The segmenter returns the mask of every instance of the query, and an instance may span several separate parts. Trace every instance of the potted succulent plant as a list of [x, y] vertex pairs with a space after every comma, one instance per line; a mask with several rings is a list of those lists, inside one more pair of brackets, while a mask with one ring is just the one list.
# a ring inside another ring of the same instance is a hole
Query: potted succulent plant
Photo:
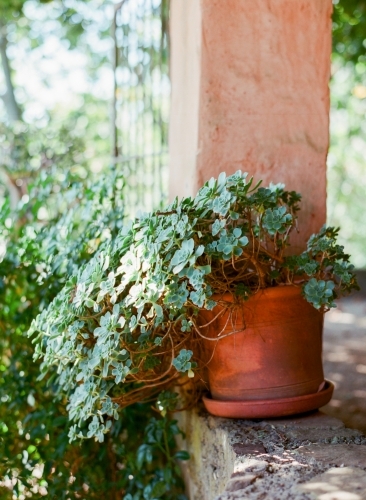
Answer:
[[[222, 365], [224, 357], [230, 361], [240, 352], [239, 366], [250, 365], [255, 378], [268, 379], [268, 390], [256, 387], [243, 390], [244, 397], [261, 403], [283, 398], [288, 411], [298, 411], [298, 406], [289, 410], [293, 401], [331, 392], [329, 384], [325, 388], [321, 363], [321, 333], [323, 312], [334, 306], [334, 298], [357, 287], [348, 256], [336, 242], [337, 229], [325, 227], [310, 238], [306, 251], [294, 257], [289, 250], [289, 237], [296, 224], [296, 216], [301, 198], [298, 193], [285, 191], [283, 184], [264, 188], [239, 171], [227, 178], [224, 173], [206, 183], [194, 198], [176, 200], [164, 210], [143, 215], [121, 230], [116, 239], [73, 276], [50, 306], [39, 315], [33, 323], [30, 332], [34, 337], [36, 358], [43, 357], [42, 370], [46, 373], [52, 365], [57, 367], [59, 391], [69, 393], [69, 416], [75, 423], [70, 434], [71, 439], [89, 437], [102, 440], [112, 418], [118, 418], [118, 409], [139, 401], [158, 399], [158, 407], [163, 411], [169, 408], [169, 398], [164, 391], [181, 381], [184, 374], [194, 381], [205, 381], [208, 372], [214, 399], [206, 398], [206, 404], [231, 400], [238, 414], [238, 395], [223, 394], [211, 374], [221, 370], [220, 379], [242, 385], [246, 383], [245, 378], [232, 376], [233, 365]], [[289, 390], [283, 394], [277, 388], [282, 385], [287, 362], [303, 365], [304, 350], [310, 352], [316, 361], [306, 361], [302, 371], [306, 380], [287, 384], [300, 386], [300, 392]], [[276, 334], [281, 338], [275, 349], [280, 352], [275, 383], [269, 381], [272, 361], [267, 357], [268, 347], [276, 343]], [[285, 318], [287, 337], [276, 325], [274, 332], [268, 333], [281, 316]], [[227, 342], [231, 345], [229, 355], [222, 354], [219, 348]], [[252, 350], [246, 354], [245, 337], [252, 338]], [[313, 364], [316, 370], [307, 386], [307, 373]], [[296, 360], [285, 354], [287, 341]], [[263, 346], [264, 355], [258, 351], [259, 339]], [[297, 331], [302, 324], [307, 325], [304, 332]]]

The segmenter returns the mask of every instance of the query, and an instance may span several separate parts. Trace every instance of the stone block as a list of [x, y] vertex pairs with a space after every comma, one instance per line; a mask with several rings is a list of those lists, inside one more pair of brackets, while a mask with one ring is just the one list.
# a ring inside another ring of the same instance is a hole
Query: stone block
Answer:
[[236, 455], [254, 455], [266, 453], [266, 451], [263, 445], [261, 444], [250, 444], [234, 443], [232, 446], [234, 451]]
[[[301, 417], [297, 416], [291, 419], [253, 421], [218, 418], [209, 415], [200, 408], [192, 411], [177, 415], [180, 425], [186, 434], [186, 441], [180, 445], [189, 451], [192, 458], [183, 466], [190, 500], [257, 500], [262, 497], [271, 500], [308, 500], [310, 497], [299, 489], [301, 483], [307, 484], [316, 476], [335, 466], [342, 466], [366, 470], [366, 441], [359, 431], [345, 428], [342, 423], [319, 412]], [[359, 441], [365, 444], [329, 444], [343, 440], [355, 442]], [[302, 442], [311, 440], [316, 444], [298, 447]], [[326, 438], [329, 443], [323, 443]]]
[[[231, 477], [239, 476], [246, 472], [260, 473], [265, 471], [268, 467], [268, 462], [265, 460], [261, 460], [245, 457], [244, 461], [238, 460], [235, 463], [235, 467], [234, 472]], [[268, 454], [264, 456], [268, 458]]]
[[299, 491], [309, 493], [311, 493], [313, 498], [321, 500], [366, 500], [366, 473], [361, 469], [350, 467], [343, 467], [341, 468], [331, 468], [324, 473], [316, 476], [310, 481], [298, 486]]
[[341, 440], [348, 440], [352, 439], [356, 437], [361, 437], [362, 433], [356, 430], [343, 428], [338, 429], [320, 428], [321, 429], [313, 428], [289, 428], [284, 431], [288, 439], [299, 442], [307, 441], [314, 442], [319, 442], [338, 443], [343, 441]]
[[253, 483], [257, 477], [256, 475], [252, 474], [241, 474], [237, 475], [233, 478], [229, 480], [224, 491], [233, 492], [246, 488], [249, 485]]
[[313, 458], [318, 461], [328, 465], [334, 465], [341, 466], [345, 465], [359, 468], [366, 469], [366, 445], [347, 444], [321, 445], [317, 444], [317, 445], [302, 446], [295, 451], [294, 454], [303, 456], [309, 458]]
[[313, 428], [320, 429], [335, 429], [344, 428], [344, 425], [342, 421], [336, 418], [329, 416], [324, 413], [320, 411], [315, 412], [311, 413], [300, 416], [297, 416], [280, 419], [276, 419], [266, 420], [267, 423], [275, 427], [297, 429], [302, 428], [309, 429]]

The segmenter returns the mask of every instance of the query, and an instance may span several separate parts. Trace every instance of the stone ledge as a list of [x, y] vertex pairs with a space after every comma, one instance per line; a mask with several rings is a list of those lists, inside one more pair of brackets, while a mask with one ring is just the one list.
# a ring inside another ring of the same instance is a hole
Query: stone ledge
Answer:
[[184, 466], [184, 473], [190, 500], [239, 500], [243, 499], [304, 500], [317, 499], [340, 500], [344, 498], [355, 500], [366, 500], [366, 483], [361, 478], [366, 468], [366, 437], [356, 430], [345, 428], [342, 422], [319, 411], [314, 413], [294, 418], [251, 421], [218, 418], [208, 415], [203, 408], [178, 415], [181, 427], [186, 433], [185, 441], [180, 444], [191, 453], [191, 459]]

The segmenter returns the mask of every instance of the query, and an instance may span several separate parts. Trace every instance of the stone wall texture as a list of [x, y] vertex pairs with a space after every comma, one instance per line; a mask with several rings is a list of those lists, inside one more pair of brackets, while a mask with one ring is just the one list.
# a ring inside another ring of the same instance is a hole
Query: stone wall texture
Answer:
[[342, 422], [321, 412], [315, 412], [303, 416], [284, 419], [262, 420], [232, 420], [213, 417], [207, 414], [201, 407], [196, 410], [177, 415], [181, 426], [185, 429], [186, 437], [180, 445], [189, 451], [192, 458], [183, 465], [188, 497], [191, 500], [326, 500], [364, 500], [366, 496], [366, 437], [359, 431], [345, 428]]

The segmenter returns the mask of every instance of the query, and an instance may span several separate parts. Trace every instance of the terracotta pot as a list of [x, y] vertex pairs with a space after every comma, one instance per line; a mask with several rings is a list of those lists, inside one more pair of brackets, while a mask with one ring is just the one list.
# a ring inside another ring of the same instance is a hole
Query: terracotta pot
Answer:
[[[203, 340], [204, 356], [206, 360], [209, 386], [213, 400], [224, 401], [251, 401], [295, 398], [318, 393], [325, 386], [322, 364], [322, 341], [323, 315], [312, 306], [302, 297], [300, 288], [292, 286], [278, 286], [260, 291], [247, 301], [235, 305], [233, 296], [213, 297], [216, 301], [220, 299], [231, 304], [229, 308], [218, 305], [212, 311], [200, 311], [199, 323], [201, 334], [213, 340]], [[211, 321], [218, 314], [218, 318]]]

